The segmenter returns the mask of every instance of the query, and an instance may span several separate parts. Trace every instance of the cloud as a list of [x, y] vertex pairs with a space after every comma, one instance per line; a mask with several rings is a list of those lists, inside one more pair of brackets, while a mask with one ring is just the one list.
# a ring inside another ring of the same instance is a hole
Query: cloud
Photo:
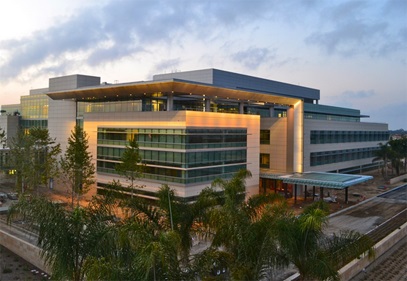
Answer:
[[177, 72], [181, 61], [180, 57], [175, 59], [173, 59], [163, 60], [159, 63], [154, 66], [152, 72], [150, 76], [151, 76], [154, 74], [160, 73]]
[[269, 50], [265, 48], [261, 48], [251, 47], [247, 49], [242, 51], [237, 52], [231, 55], [232, 59], [237, 62], [242, 64], [246, 67], [252, 69], [256, 69], [261, 65], [268, 62], [268, 60], [271, 60], [271, 55]]
[[340, 98], [344, 98], [359, 99], [363, 99], [370, 98], [376, 96], [376, 93], [372, 90], [365, 91], [361, 90], [362, 91], [347, 91], [343, 92]]
[[[368, 16], [378, 5], [371, 5], [369, 1], [346, 1], [339, 4], [316, 0], [300, 1], [258, 0], [254, 1], [238, 0], [217, 1], [213, 0], [192, 1], [188, 0], [153, 0], [108, 0], [102, 5], [83, 8], [74, 15], [59, 22], [48, 28], [19, 39], [0, 41], [0, 81], [15, 79], [27, 72], [33, 75], [42, 71], [58, 71], [58, 74], [71, 71], [73, 67], [99, 66], [131, 58], [140, 58], [144, 55], [171, 48], [194, 54], [194, 50], [186, 42], [194, 42], [194, 46], [210, 46], [195, 56], [199, 58], [217, 56], [212, 52], [222, 47], [223, 42], [233, 42], [228, 49], [218, 56], [220, 61], [224, 59], [241, 63], [245, 68], [257, 68], [267, 61], [268, 64], [274, 66], [295, 61], [290, 53], [276, 58], [277, 48], [282, 48], [291, 41], [283, 41], [293, 30], [287, 30], [287, 26], [294, 29], [301, 28], [300, 38], [304, 38], [309, 45], [321, 47], [326, 53], [347, 56], [367, 53], [373, 56], [381, 56], [406, 50], [407, 28], [394, 28], [391, 15], [400, 15], [400, 10], [407, 5], [405, 0], [385, 2], [376, 13], [377, 17]], [[269, 31], [266, 35], [258, 33], [254, 42], [248, 32], [256, 29]], [[273, 49], [261, 46], [273, 46]], [[302, 49], [301, 45], [295, 49]]]
[[377, 5], [375, 6], [368, 1], [355, 1], [343, 2], [337, 5], [326, 7], [322, 12], [322, 20], [320, 23], [320, 29], [311, 33], [305, 40], [306, 44], [318, 46], [328, 54], [333, 55], [339, 55], [343, 57], [351, 57], [357, 55], [367, 54], [373, 57], [390, 55], [394, 53], [403, 52], [407, 47], [407, 42], [406, 38], [399, 35], [405, 33], [406, 26], [405, 22], [400, 22], [399, 17], [395, 16], [397, 9], [407, 11], [407, 2], [403, 0], [385, 2], [384, 6]]
[[0, 41], [0, 53], [7, 53], [0, 63], [0, 81], [15, 78], [23, 73], [28, 68], [40, 65], [51, 58], [57, 58], [61, 64], [61, 68], [69, 68], [73, 56], [87, 53], [87, 57], [82, 59], [83, 64], [92, 66], [147, 52], [151, 46], [160, 46], [164, 48], [176, 42], [182, 45], [182, 38], [190, 36], [203, 41], [217, 33], [227, 30], [232, 26], [238, 30], [241, 25], [257, 19], [269, 11], [270, 2], [266, 0], [258, 0], [255, 5], [246, 1], [206, 1], [198, 2], [183, 0], [173, 1], [127, 0], [109, 1], [105, 6], [99, 7], [95, 6], [78, 11], [75, 15], [47, 29], [38, 31], [27, 37], [13, 40]]

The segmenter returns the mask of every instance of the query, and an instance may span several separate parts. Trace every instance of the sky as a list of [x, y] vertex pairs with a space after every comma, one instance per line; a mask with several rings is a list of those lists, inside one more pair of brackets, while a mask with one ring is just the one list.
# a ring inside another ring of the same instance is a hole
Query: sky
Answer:
[[213, 68], [245, 74], [312, 88], [319, 89], [321, 94], [320, 104], [359, 109], [361, 114], [371, 116], [361, 121], [389, 124], [389, 129], [407, 129], [407, 0], [329, 0], [139, 0], [3, 0], [0, 12], [0, 105], [19, 103], [21, 95], [28, 95], [30, 89], [46, 88], [50, 77], [74, 74], [82, 74], [100, 76], [103, 82], [127, 82], [152, 80], [152, 74]]

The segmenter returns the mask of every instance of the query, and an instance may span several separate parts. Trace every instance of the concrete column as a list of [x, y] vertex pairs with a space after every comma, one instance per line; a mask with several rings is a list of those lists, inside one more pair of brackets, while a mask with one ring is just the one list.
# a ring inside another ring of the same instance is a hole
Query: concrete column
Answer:
[[270, 106], [269, 111], [270, 117], [274, 117], [274, 106]]
[[295, 105], [291, 106], [287, 109], [287, 171], [291, 171], [299, 173], [303, 173], [303, 157], [304, 159], [303, 150], [303, 113], [304, 113], [303, 106], [303, 101], [299, 100]]
[[313, 186], [313, 201], [315, 201], [315, 186]]
[[294, 187], [294, 202], [296, 205], [297, 201], [297, 184], [295, 184]]
[[304, 197], [304, 201], [306, 201], [307, 197], [307, 185], [305, 185], [305, 192]]
[[165, 110], [169, 111], [172, 111], [173, 109], [173, 93], [167, 93], [167, 109]]
[[210, 112], [211, 110], [211, 100], [207, 98], [205, 100], [205, 112]]
[[245, 103], [241, 102], [239, 104], [239, 114], [244, 114], [244, 104]]

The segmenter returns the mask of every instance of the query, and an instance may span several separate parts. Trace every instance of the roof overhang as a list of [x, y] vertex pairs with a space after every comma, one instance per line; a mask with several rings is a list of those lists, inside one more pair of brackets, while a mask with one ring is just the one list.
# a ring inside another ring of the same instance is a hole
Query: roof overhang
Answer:
[[296, 173], [292, 174], [284, 175], [264, 172], [260, 174], [260, 178], [266, 178], [282, 180], [284, 183], [306, 185], [322, 187], [330, 188], [335, 189], [344, 189], [350, 186], [358, 184], [373, 179], [373, 176], [359, 175], [341, 174], [337, 173], [317, 172]]
[[121, 84], [103, 85], [53, 92], [47, 94], [52, 100], [71, 100], [92, 102], [93, 101], [106, 101], [118, 99], [133, 99], [142, 98], [145, 96], [158, 97], [156, 98], [164, 97], [171, 93], [175, 99], [188, 97], [193, 98], [208, 98], [212, 100], [219, 100], [252, 103], [256, 105], [261, 104], [292, 105], [296, 104], [301, 99], [295, 98], [287, 97], [276, 94], [265, 93], [247, 90], [235, 89], [219, 87], [207, 84], [173, 79], [169, 81], [155, 81], [128, 83]]

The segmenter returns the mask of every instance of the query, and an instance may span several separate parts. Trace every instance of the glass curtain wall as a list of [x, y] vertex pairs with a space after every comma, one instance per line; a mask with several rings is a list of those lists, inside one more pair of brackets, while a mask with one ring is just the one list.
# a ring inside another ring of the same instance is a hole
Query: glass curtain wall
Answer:
[[185, 184], [207, 182], [219, 177], [229, 178], [240, 169], [246, 169], [247, 155], [247, 130], [226, 128], [218, 129], [195, 128], [177, 129], [156, 129], [142, 128], [138, 129], [98, 128], [97, 172], [115, 174], [115, 166], [119, 161], [125, 147], [130, 139], [136, 138], [140, 149], [140, 154], [146, 167], [143, 177], [148, 179]]

